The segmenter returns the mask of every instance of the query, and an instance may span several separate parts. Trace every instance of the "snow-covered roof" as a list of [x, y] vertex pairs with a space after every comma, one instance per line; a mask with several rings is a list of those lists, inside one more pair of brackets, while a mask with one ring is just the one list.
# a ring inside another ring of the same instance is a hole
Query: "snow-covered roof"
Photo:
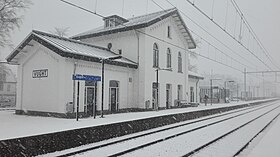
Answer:
[[[105, 48], [82, 42], [75, 40], [57, 36], [52, 34], [47, 33], [33, 30], [23, 42], [6, 58], [8, 62], [13, 62], [13, 61], [23, 48], [32, 40], [34, 40], [45, 46], [63, 57], [67, 57], [72, 58], [83, 60], [96, 62], [100, 62], [101, 59], [104, 59], [109, 57], [118, 56], [117, 54]], [[123, 66], [133, 68], [137, 68], [137, 63], [134, 62], [124, 57], [111, 61], [108, 60], [106, 63], [110, 64], [115, 65]]]
[[189, 46], [189, 49], [193, 49], [197, 47], [190, 33], [178, 11], [176, 8], [166, 10], [157, 12], [145, 15], [140, 16], [127, 19], [127, 22], [124, 23], [120, 25], [118, 25], [114, 27], [106, 27], [102, 26], [82, 33], [76, 35], [70, 38], [79, 40], [82, 39], [94, 37], [111, 34], [127, 31], [132, 30], [143, 28], [147, 27], [160, 21], [171, 16], [175, 19], [174, 20], [179, 28], [179, 29], [186, 40]]
[[191, 78], [199, 79], [203, 80], [205, 78], [203, 76], [194, 72], [190, 71], [188, 71], [188, 76]]

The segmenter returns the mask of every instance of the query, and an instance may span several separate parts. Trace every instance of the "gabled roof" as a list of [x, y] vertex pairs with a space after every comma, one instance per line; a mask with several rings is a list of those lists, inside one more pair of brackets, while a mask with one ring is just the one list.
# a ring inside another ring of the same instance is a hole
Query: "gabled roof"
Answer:
[[[15, 62], [12, 60], [16, 59], [17, 56], [26, 45], [32, 40], [36, 41], [63, 57], [79, 59], [80, 60], [90, 61], [95, 62], [100, 62], [100, 60], [109, 57], [118, 56], [117, 54], [105, 48], [82, 42], [75, 40], [57, 36], [52, 34], [47, 33], [33, 30], [19, 46], [5, 59], [9, 62]], [[137, 68], [138, 66], [136, 63], [126, 58], [122, 57], [122, 58], [111, 61], [107, 60], [106, 63], [109, 64], [127, 67], [133, 68]]]
[[171, 16], [172, 16], [182, 34], [186, 40], [189, 46], [189, 49], [193, 49], [197, 47], [196, 46], [195, 42], [181, 16], [176, 8], [171, 8], [173, 9], [170, 9], [153, 13], [128, 19], [127, 18], [128, 22], [126, 22], [121, 25], [116, 26], [114, 27], [110, 27], [104, 28], [104, 26], [99, 27], [76, 35], [70, 38], [78, 40], [83, 39], [105, 35], [132, 30], [137, 29], [144, 28], [156, 23], [162, 20]]

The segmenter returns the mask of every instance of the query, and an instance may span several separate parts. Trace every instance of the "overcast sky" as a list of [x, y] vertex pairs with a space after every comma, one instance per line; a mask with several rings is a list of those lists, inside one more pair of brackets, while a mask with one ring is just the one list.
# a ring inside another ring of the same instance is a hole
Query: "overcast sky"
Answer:
[[[243, 71], [244, 66], [234, 61], [235, 60], [249, 66], [246, 68], [250, 71], [261, 70], [267, 70], [267, 68], [251, 54], [217, 27], [208, 19], [200, 13], [185, 0], [168, 0], [182, 12], [181, 15], [190, 30], [195, 32], [222, 51], [233, 58], [234, 60], [230, 59], [223, 54], [216, 50], [193, 33], [193, 37], [201, 42], [196, 52], [228, 65], [232, 66]], [[33, 4], [29, 9], [24, 12], [24, 18], [23, 23], [20, 29], [15, 31], [12, 35], [13, 44], [16, 46], [30, 33], [32, 29], [48, 32], [53, 31], [55, 27], [65, 28], [69, 27], [68, 35], [70, 36], [98, 27], [104, 23], [101, 18], [68, 5], [58, 0], [33, 0]], [[258, 0], [236, 0], [245, 17], [269, 53], [273, 60], [274, 64], [280, 67], [280, 54], [278, 51], [280, 43], [280, 0], [268, 0], [264, 1]], [[96, 0], [70, 0], [68, 1], [79, 5], [90, 10], [95, 11], [102, 15], [107, 16], [115, 14], [128, 18], [162, 10], [150, 0]], [[236, 18], [236, 14], [231, 4], [230, 0], [195, 0], [195, 4], [221, 25], [229, 32], [235, 32], [237, 38], [240, 26], [240, 18]], [[198, 57], [197, 65], [198, 64], [200, 73], [209, 73], [213, 70], [213, 73], [225, 74], [242, 79], [242, 73], [213, 62], [209, 60]], [[253, 39], [249, 39], [244, 28], [242, 40], [246, 40], [245, 44], [254, 49], [254, 54], [270, 66], [274, 70], [278, 70], [267, 58], [253, 42]], [[186, 15], [189, 17], [203, 28], [227, 45], [233, 50], [239, 54], [237, 55], [230, 51], [206, 33], [185, 16]], [[165, 9], [173, 7], [164, 0], [153, 0]], [[12, 50], [7, 48], [1, 51], [0, 57], [2, 61]]]

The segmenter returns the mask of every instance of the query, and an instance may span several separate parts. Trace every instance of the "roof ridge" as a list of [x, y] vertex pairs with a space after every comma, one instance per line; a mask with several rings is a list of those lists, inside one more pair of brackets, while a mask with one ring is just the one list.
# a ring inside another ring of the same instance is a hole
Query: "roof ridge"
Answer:
[[33, 33], [41, 35], [45, 35], [50, 37], [54, 37], [55, 38], [64, 40], [72, 42], [79, 44], [88, 46], [101, 49], [104, 50], [108, 50], [107, 48], [99, 46], [94, 45], [89, 43], [83, 42], [77, 40], [64, 37], [61, 37], [57, 35], [41, 31], [36, 30], [32, 30], [32, 34]]
[[135, 19], [139, 18], [152, 15], [160, 13], [169, 11], [173, 10], [177, 10], [175, 7], [174, 8], [170, 8], [170, 9], [163, 10], [156, 12], [151, 13], [138, 16], [130, 18], [127, 19], [129, 20]]
[[[92, 47], [97, 48], [108, 51], [116, 55], [118, 55], [117, 53], [109, 50], [109, 49], [102, 47], [97, 46], [87, 43], [79, 41], [72, 39], [67, 38], [58, 36], [59, 35], [53, 35], [55, 34], [48, 33], [41, 31], [36, 30], [32, 30], [33, 33], [45, 35], [56, 38], [72, 42], [79, 44], [88, 46]], [[126, 57], [122, 56], [122, 58], [128, 61], [132, 62], [136, 64], [137, 63], [131, 60]]]

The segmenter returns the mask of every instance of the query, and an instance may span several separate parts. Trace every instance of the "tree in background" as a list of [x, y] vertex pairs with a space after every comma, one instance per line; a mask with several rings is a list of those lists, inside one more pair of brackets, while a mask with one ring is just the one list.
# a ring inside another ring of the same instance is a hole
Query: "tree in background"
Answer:
[[22, 11], [26, 9], [32, 4], [30, 0], [0, 0], [0, 47], [11, 46], [12, 44], [10, 37], [11, 33], [17, 28], [19, 28], [21, 23], [22, 23], [23, 16], [19, 15], [20, 11]]
[[69, 34], [67, 32], [69, 31], [69, 27], [64, 28], [60, 28], [56, 27], [55, 26], [54, 31], [50, 32], [52, 33], [59, 36], [60, 37], [65, 37]]

